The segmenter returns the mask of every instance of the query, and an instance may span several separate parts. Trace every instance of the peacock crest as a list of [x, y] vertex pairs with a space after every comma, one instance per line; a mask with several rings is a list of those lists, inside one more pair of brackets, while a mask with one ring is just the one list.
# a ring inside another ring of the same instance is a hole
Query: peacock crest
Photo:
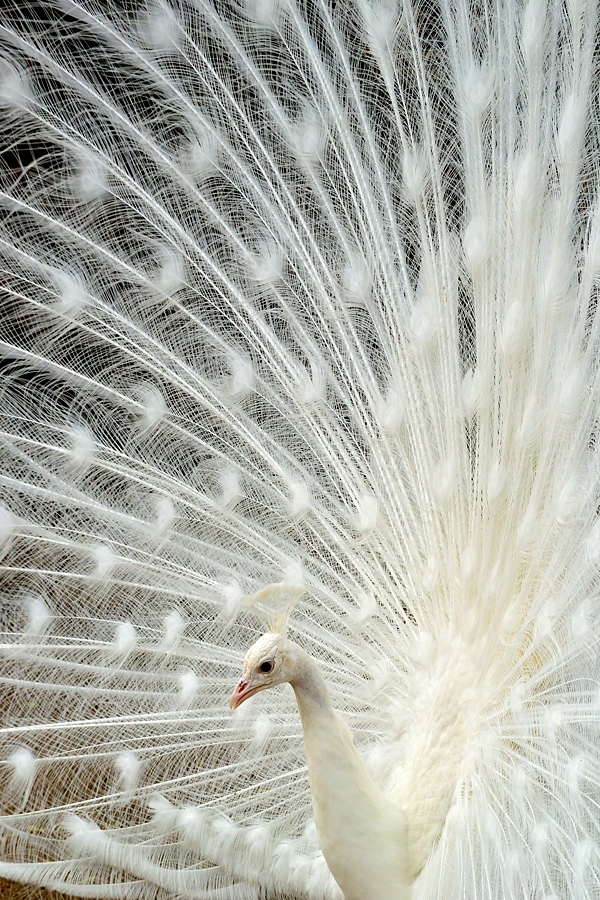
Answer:
[[289, 582], [280, 582], [266, 586], [257, 592], [245, 598], [243, 602], [243, 607], [254, 611], [269, 632], [286, 634], [289, 619], [298, 600], [305, 593], [305, 587], [300, 584]]

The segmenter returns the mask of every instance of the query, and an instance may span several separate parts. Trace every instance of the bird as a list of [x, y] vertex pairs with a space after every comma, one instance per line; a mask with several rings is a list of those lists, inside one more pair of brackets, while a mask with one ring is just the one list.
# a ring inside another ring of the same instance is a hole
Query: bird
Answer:
[[5, 0], [0, 28], [0, 709], [0, 885], [4, 894], [147, 900], [591, 900], [600, 895], [600, 373], [599, 21], [596, 0], [134, 0]]
[[[243, 673], [231, 696], [230, 705], [233, 710], [260, 691], [287, 682], [293, 687], [301, 717], [316, 826], [323, 854], [330, 870], [347, 900], [393, 899], [411, 897], [412, 872], [408, 820], [404, 811], [381, 792], [370, 776], [362, 758], [356, 751], [349, 728], [341, 717], [335, 713], [322, 673], [310, 656], [279, 629], [263, 635], [246, 654]], [[264, 588], [257, 597], [286, 595], [286, 584]], [[256, 598], [249, 598], [250, 604], [256, 602]]]

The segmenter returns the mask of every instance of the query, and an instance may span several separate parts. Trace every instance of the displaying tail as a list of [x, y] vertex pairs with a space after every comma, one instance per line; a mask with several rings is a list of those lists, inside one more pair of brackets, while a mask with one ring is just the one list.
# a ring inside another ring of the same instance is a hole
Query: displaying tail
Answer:
[[14, 0], [0, 23], [0, 256], [0, 608], [2, 619], [0, 682], [0, 877], [87, 898], [340, 898], [315, 827], [300, 716], [289, 687], [260, 692], [232, 713], [227, 701], [261, 625], [243, 600], [274, 584], [295, 584], [289, 638], [313, 661], [379, 796], [391, 799], [406, 813], [414, 898], [593, 899], [600, 891], [600, 677], [598, 387], [600, 234], [597, 9], [593, 0], [516, 3], [247, 0], [131, 3]]

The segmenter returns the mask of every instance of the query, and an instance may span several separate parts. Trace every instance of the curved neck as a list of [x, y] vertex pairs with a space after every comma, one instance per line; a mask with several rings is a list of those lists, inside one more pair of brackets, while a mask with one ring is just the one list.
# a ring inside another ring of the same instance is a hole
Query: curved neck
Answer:
[[290, 683], [294, 690], [304, 730], [306, 729], [313, 717], [320, 717], [333, 718], [335, 714], [328, 689], [319, 667], [306, 651], [294, 644], [294, 651], [296, 672]]
[[364, 761], [355, 748], [349, 728], [333, 708], [325, 680], [317, 663], [297, 645], [292, 644], [290, 650], [293, 657], [294, 675], [289, 680], [295, 692], [301, 720], [317, 830], [325, 859], [346, 900], [410, 900], [412, 878], [408, 852], [408, 827], [405, 813], [385, 797], [369, 776]]

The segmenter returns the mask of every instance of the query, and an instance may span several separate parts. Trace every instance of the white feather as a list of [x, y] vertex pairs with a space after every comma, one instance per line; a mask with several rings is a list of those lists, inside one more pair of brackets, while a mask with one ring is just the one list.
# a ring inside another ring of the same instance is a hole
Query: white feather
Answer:
[[[226, 702], [258, 623], [243, 599], [293, 583], [295, 608], [277, 611], [322, 674], [338, 717], [308, 739], [309, 758], [345, 742], [349, 760], [368, 759], [370, 775], [353, 780], [343, 767], [317, 777], [316, 806], [333, 787], [344, 811], [318, 816], [324, 846], [337, 829], [349, 842], [333, 866], [351, 898], [394, 896], [383, 876], [401, 821], [385, 801], [380, 824], [365, 815], [357, 795], [393, 797], [409, 821], [411, 873], [402, 891], [422, 900], [595, 900], [600, 894], [600, 598], [598, 304], [600, 258], [598, 9], [595, 0], [500, 0], [493, 6], [462, 0], [350, 0], [343, 2], [172, 0], [119, 5], [93, 0], [6, 0], [0, 24], [0, 244], [2, 294], [0, 324], [0, 662], [0, 876], [74, 896], [137, 900], [341, 897], [317, 843], [301, 721], [289, 690], [272, 690], [232, 716]], [[366, 864], [346, 880], [350, 856]]]

